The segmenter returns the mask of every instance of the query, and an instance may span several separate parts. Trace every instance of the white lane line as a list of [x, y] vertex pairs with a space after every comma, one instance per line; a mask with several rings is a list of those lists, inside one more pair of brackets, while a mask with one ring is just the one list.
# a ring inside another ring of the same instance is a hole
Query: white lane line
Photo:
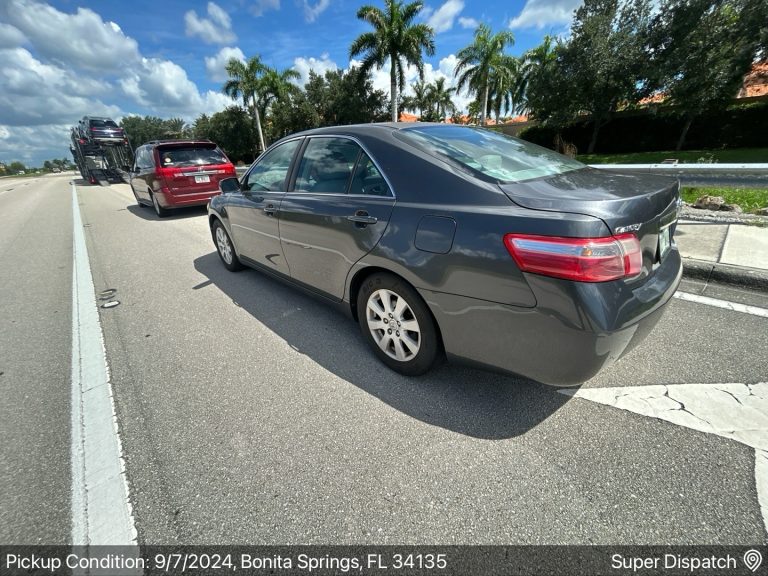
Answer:
[[768, 381], [754, 384], [728, 383], [720, 384], [684, 384], [572, 389], [558, 390], [563, 394], [661, 420], [699, 431], [713, 434], [739, 442], [753, 448], [755, 452], [755, 467], [754, 474], [757, 497], [766, 531], [768, 531]]
[[73, 235], [72, 332], [72, 409], [71, 432], [72, 500], [72, 545], [136, 545], [137, 537], [128, 492], [121, 447], [100, 322], [75, 185], [72, 183]]
[[756, 316], [768, 318], [768, 309], [708, 297], [679, 291], [674, 294], [674, 297], [686, 301], [698, 303], [729, 310], [748, 314]]
[[758, 499], [766, 531], [768, 531], [768, 451], [762, 450], [755, 450], [755, 456], [756, 460], [755, 465], [755, 477]]

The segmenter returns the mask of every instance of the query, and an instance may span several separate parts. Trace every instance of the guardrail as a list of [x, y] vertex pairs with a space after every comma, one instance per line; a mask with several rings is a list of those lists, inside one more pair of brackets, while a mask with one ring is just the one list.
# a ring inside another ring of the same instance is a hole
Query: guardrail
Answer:
[[768, 163], [729, 163], [707, 164], [685, 164], [663, 163], [661, 164], [594, 164], [589, 166], [597, 169], [615, 172], [662, 175], [678, 178], [683, 185], [705, 187], [730, 186], [753, 187], [759, 188], [768, 187]]

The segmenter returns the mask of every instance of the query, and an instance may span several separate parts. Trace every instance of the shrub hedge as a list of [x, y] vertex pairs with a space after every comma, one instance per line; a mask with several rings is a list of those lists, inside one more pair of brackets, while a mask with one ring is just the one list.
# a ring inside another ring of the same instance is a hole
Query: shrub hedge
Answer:
[[[669, 150], [674, 150], [685, 122], [683, 114], [671, 107], [620, 112], [600, 129], [594, 153], [624, 153]], [[768, 143], [768, 99], [748, 103], [731, 105], [724, 111], [702, 114], [694, 120], [688, 132], [683, 148], [694, 150], [751, 147], [765, 147]], [[559, 130], [545, 126], [533, 126], [521, 132], [519, 137], [553, 149], [556, 136], [559, 131], [564, 141], [575, 145], [579, 153], [586, 153], [592, 133], [592, 120], [578, 121]]]

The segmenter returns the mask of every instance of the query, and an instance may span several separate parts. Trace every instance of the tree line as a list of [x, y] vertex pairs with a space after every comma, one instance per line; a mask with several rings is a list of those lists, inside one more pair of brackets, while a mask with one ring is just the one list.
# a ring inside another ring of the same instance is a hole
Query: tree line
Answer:
[[[525, 113], [546, 127], [564, 127], [578, 119], [591, 118], [594, 128], [587, 152], [593, 152], [601, 129], [621, 110], [638, 106], [643, 99], [658, 93], [684, 113], [686, 121], [676, 145], [682, 149], [689, 126], [697, 116], [727, 107], [756, 58], [768, 57], [768, 3], [763, 0], [662, 0], [654, 11], [651, 0], [586, 0], [575, 12], [568, 37], [545, 37], [541, 44], [519, 56], [508, 54], [515, 41], [510, 30], [495, 32], [485, 24], [478, 25], [471, 43], [457, 52], [456, 89], [447, 87], [444, 78], [425, 84], [423, 55], [435, 55], [434, 29], [416, 20], [423, 9], [422, 1], [384, 0], [384, 7], [362, 6], [355, 15], [372, 28], [354, 39], [349, 49], [349, 58], [361, 58], [361, 64], [346, 71], [334, 70], [321, 75], [312, 72], [303, 88], [293, 83], [299, 76], [294, 69], [279, 70], [266, 65], [257, 54], [243, 62], [233, 58], [226, 67], [228, 78], [221, 90], [233, 98], [233, 105], [211, 116], [201, 115], [188, 127], [179, 119], [127, 117], [122, 123], [134, 145], [171, 134], [186, 137], [208, 138], [218, 143], [235, 160], [251, 161], [274, 140], [290, 133], [319, 126], [397, 120], [399, 109], [415, 111], [421, 120], [438, 121], [460, 113], [452, 100], [458, 90], [466, 90], [473, 99], [466, 110], [470, 121], [484, 125], [491, 114]], [[370, 72], [390, 65], [390, 94], [373, 89]], [[416, 68], [420, 79], [412, 84], [412, 95], [404, 96], [407, 66]]]

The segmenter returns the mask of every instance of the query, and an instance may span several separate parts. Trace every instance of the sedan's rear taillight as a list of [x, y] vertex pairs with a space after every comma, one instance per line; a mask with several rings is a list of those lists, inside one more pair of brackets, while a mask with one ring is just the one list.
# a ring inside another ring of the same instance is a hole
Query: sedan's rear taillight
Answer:
[[609, 237], [593, 238], [576, 238], [521, 234], [505, 234], [504, 241], [506, 248], [522, 271], [583, 282], [601, 282], [636, 276], [640, 273], [642, 266], [642, 251], [638, 238], [632, 233]]

